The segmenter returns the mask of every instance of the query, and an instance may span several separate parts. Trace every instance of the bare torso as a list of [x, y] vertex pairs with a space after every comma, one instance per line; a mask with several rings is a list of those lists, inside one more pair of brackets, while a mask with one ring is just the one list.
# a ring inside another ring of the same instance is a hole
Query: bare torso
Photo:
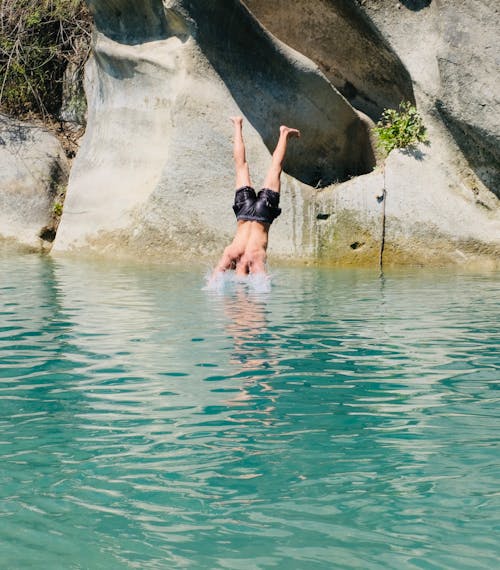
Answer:
[[239, 275], [246, 275], [250, 273], [256, 273], [265, 272], [265, 267], [267, 254], [266, 253], [268, 242], [268, 235], [270, 225], [254, 221], [246, 222], [251, 225], [247, 243], [243, 254], [236, 265], [236, 273]]

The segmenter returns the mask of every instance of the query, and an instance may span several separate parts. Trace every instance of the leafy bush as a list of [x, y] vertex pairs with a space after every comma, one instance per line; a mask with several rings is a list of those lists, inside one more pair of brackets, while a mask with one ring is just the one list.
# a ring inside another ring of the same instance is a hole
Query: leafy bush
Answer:
[[416, 108], [409, 102], [400, 103], [399, 110], [391, 109], [386, 109], [383, 113], [381, 118], [374, 129], [378, 138], [379, 144], [387, 153], [396, 148], [405, 148], [413, 146], [420, 142], [427, 142], [427, 138], [426, 129], [420, 116]]
[[69, 61], [82, 67], [88, 56], [90, 41], [90, 28], [91, 18], [83, 0], [0, 0], [0, 12], [2, 16], [0, 24], [0, 109], [8, 114], [20, 116], [35, 114], [44, 116], [57, 114], [61, 106], [63, 74]]

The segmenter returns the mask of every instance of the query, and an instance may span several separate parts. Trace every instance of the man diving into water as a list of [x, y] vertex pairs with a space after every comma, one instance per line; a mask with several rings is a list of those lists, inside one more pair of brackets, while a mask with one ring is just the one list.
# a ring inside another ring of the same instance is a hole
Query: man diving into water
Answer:
[[233, 207], [237, 220], [237, 229], [233, 240], [230, 245], [226, 247], [221, 258], [216, 266], [215, 273], [223, 272], [229, 269], [235, 269], [236, 274], [242, 276], [257, 273], [265, 273], [266, 267], [266, 253], [268, 242], [268, 233], [272, 222], [282, 212], [279, 207], [280, 189], [280, 178], [289, 137], [299, 137], [300, 133], [297, 129], [281, 126], [279, 139], [272, 157], [272, 163], [264, 181], [263, 187], [257, 195], [251, 184], [249, 169], [246, 159], [242, 130], [243, 117], [231, 117], [234, 127], [234, 142], [233, 151], [236, 173], [236, 186], [235, 201]]

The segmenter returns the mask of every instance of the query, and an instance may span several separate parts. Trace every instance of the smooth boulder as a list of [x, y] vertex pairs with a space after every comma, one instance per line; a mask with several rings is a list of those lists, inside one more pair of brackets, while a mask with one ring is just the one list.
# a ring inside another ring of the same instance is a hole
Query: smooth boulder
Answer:
[[54, 202], [66, 186], [69, 168], [65, 154], [57, 138], [46, 130], [30, 123], [14, 119], [0, 114], [0, 238], [14, 240], [21, 244], [34, 248], [48, 249], [55, 234], [54, 223]]

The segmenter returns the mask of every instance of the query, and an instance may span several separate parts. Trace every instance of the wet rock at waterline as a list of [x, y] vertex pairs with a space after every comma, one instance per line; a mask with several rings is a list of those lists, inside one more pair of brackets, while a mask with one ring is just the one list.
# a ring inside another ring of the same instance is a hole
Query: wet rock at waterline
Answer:
[[68, 164], [63, 150], [57, 138], [45, 130], [30, 123], [12, 119], [0, 114], [0, 239], [14, 239], [23, 245], [38, 249], [47, 249], [55, 237], [54, 220], [54, 204], [58, 196], [65, 188], [68, 175]]
[[470, 182], [457, 173], [453, 165], [442, 162], [440, 150], [421, 146], [414, 151], [394, 151], [388, 158], [385, 165], [386, 203], [386, 225], [384, 257], [390, 263], [419, 263], [423, 265], [450, 263], [456, 264], [482, 262], [494, 266], [500, 267], [500, 211], [497, 198], [490, 193], [471, 188]]
[[452, 168], [442, 162], [439, 150], [422, 145], [417, 149], [410, 151], [392, 151], [383, 168], [379, 168], [374, 172], [317, 193], [309, 210], [309, 225], [316, 228], [311, 237], [314, 256], [324, 262], [359, 265], [375, 265], [412, 264], [433, 265], [475, 263], [498, 268], [500, 257], [500, 215], [497, 198], [489, 192], [474, 193]]

